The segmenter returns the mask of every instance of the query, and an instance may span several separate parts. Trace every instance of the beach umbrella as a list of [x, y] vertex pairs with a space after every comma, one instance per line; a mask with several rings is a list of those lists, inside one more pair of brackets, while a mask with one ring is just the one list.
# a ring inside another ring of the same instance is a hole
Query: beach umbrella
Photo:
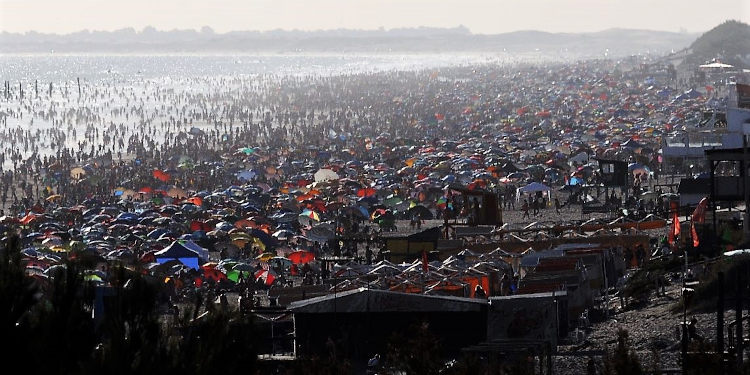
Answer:
[[218, 282], [222, 280], [227, 280], [227, 275], [222, 272], [213, 265], [208, 264], [201, 266], [201, 270], [202, 270], [206, 279], [214, 280], [214, 281]]
[[266, 252], [263, 253], [255, 257], [256, 260], [260, 260], [261, 261], [266, 262], [276, 256], [274, 253]]
[[308, 222], [308, 218], [313, 220], [316, 221], [320, 221], [320, 216], [314, 211], [307, 209], [306, 209], [301, 213], [299, 214], [300, 222], [300, 223], [305, 224]]
[[202, 206], [203, 204], [203, 200], [202, 198], [197, 196], [194, 196], [187, 199], [186, 198], [186, 202], [191, 203], [197, 206]]
[[87, 175], [87, 174], [86, 170], [80, 167], [75, 167], [70, 170], [70, 177], [74, 179], [81, 179]]
[[629, 172], [634, 174], [639, 173], [645, 173], [647, 174], [651, 172], [649, 167], [645, 165], [638, 163], [630, 163], [628, 166], [628, 170]]
[[154, 169], [152, 173], [153, 177], [163, 182], [166, 182], [170, 180], [171, 176], [165, 172], [158, 169]]
[[271, 270], [259, 270], [259, 271], [255, 273], [255, 277], [256, 281], [260, 279], [261, 280], [263, 280], [266, 285], [272, 285], [276, 279], [278, 275], [273, 271]]
[[167, 196], [174, 198], [180, 198], [185, 197], [189, 194], [183, 189], [176, 187], [171, 187], [167, 192]]
[[373, 196], [376, 194], [376, 190], [374, 188], [370, 187], [365, 187], [367, 188], [362, 188], [357, 191], [357, 196], [360, 197], [368, 197]]
[[240, 279], [241, 278], [245, 279], [249, 279], [252, 275], [252, 272], [249, 270], [242, 270], [234, 268], [226, 272], [226, 278], [231, 281], [238, 283]]
[[334, 180], [338, 180], [339, 179], [339, 175], [337, 173], [330, 169], [319, 169], [314, 175], [315, 182], [322, 182]]
[[257, 174], [253, 171], [248, 170], [242, 171], [235, 174], [238, 180], [251, 181], [256, 175]]
[[275, 238], [279, 240], [286, 240], [292, 238], [295, 234], [295, 233], [289, 230], [282, 230], [284, 229], [276, 231], [272, 235], [272, 237]]
[[315, 260], [314, 253], [307, 251], [303, 250], [299, 250], [288, 254], [287, 258], [294, 264], [306, 264], [311, 262]]
[[239, 153], [246, 155], [251, 155], [255, 153], [256, 151], [256, 149], [249, 147], [243, 147], [245, 148], [240, 148], [236, 151]]
[[312, 241], [316, 241], [322, 243], [334, 238], [335, 238], [335, 233], [332, 225], [320, 224], [307, 231], [305, 234], [305, 237]]

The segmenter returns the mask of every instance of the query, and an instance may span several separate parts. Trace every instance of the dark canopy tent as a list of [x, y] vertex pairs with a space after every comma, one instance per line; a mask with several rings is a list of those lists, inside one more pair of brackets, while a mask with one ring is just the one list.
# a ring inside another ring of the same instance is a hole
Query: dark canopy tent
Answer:
[[162, 250], [159, 251], [154, 254], [157, 263], [164, 263], [173, 260], [177, 260], [189, 267], [196, 269], [199, 269], [199, 254], [196, 252], [186, 247], [177, 240], [170, 245]]

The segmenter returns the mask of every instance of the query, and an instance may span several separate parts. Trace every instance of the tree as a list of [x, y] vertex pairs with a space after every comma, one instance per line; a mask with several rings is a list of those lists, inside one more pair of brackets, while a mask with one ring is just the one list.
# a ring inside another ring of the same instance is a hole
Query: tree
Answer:
[[434, 374], [438, 374], [443, 367], [443, 360], [441, 346], [439, 339], [430, 331], [428, 323], [414, 324], [408, 330], [406, 336], [398, 332], [394, 333], [388, 343], [386, 358], [386, 366], [396, 370], [403, 371], [409, 374], [418, 374], [423, 375]]
[[643, 371], [641, 363], [637, 355], [630, 347], [628, 331], [623, 329], [619, 329], [617, 335], [617, 346], [613, 353], [606, 353], [604, 360], [604, 374], [611, 375], [638, 375], [643, 374]]

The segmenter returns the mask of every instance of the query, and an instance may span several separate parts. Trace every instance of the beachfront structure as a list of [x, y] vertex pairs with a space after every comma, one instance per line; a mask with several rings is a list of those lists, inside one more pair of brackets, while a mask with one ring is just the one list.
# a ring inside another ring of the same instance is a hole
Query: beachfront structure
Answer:
[[295, 341], [295, 355], [300, 356], [309, 356], [322, 353], [328, 350], [327, 340], [343, 343], [347, 351], [345, 357], [360, 360], [366, 359], [386, 347], [388, 341], [394, 333], [405, 333], [416, 324], [427, 323], [434, 334], [438, 335], [447, 353], [457, 354], [462, 348], [486, 341], [488, 299], [477, 299], [446, 296], [435, 296], [395, 292], [365, 288], [360, 288], [339, 293], [292, 303], [289, 308], [294, 317]]
[[691, 165], [695, 167], [702, 166], [705, 159], [705, 151], [716, 149], [731, 149], [743, 147], [742, 135], [750, 134], [750, 86], [741, 84], [732, 84], [729, 90], [726, 112], [715, 111], [705, 120], [700, 122], [699, 126], [689, 128], [676, 134], [664, 137], [662, 141], [662, 158], [667, 171], [673, 170], [676, 165], [686, 167]]

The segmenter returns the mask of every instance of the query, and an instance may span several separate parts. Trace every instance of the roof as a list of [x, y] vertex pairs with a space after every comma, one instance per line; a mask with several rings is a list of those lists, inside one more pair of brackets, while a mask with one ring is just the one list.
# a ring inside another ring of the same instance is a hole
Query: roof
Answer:
[[381, 232], [380, 237], [388, 239], [406, 239], [410, 241], [417, 242], [434, 242], [441, 238], [442, 230], [440, 226], [435, 226], [416, 232]]
[[535, 267], [534, 272], [539, 273], [552, 272], [569, 271], [574, 270], [578, 267], [579, 259], [575, 257], [565, 257], [553, 258], [539, 258], [539, 264]]
[[[740, 146], [740, 148], [714, 149], [708, 149], [704, 151], [707, 159], [713, 161], [740, 161], [744, 159], [743, 150]], [[750, 155], [750, 147], [745, 150]]]
[[376, 289], [359, 288], [339, 293], [294, 302], [289, 306], [289, 310], [296, 314], [353, 313], [378, 312], [480, 312], [483, 306], [487, 306], [487, 300], [447, 296], [439, 296], [405, 293]]
[[707, 195], [710, 194], [710, 180], [707, 178], [697, 178], [695, 179], [681, 179], [678, 189], [678, 194], [703, 194]]
[[501, 296], [491, 297], [489, 300], [491, 304], [495, 304], [510, 300], [531, 299], [540, 299], [558, 297], [562, 297], [567, 296], [567, 291], [564, 290], [560, 291], [537, 293], [519, 294], [505, 296]]

